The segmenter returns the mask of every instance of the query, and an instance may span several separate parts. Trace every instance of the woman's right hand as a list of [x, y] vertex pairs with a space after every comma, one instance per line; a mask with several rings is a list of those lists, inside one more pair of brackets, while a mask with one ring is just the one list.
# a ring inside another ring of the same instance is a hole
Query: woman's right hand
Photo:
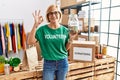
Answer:
[[31, 45], [35, 44], [36, 42], [35, 36], [36, 28], [43, 22], [43, 18], [40, 13], [40, 9], [39, 11], [34, 11], [36, 12], [32, 13], [34, 20], [34, 24], [32, 29], [30, 33], [29, 32], [28, 40], [28, 44]]
[[39, 25], [43, 22], [43, 18], [40, 13], [40, 9], [39, 11], [36, 11], [33, 13], [32, 14], [34, 18], [34, 23], [35, 21], [34, 25], [35, 23], [37, 29], [38, 25]]

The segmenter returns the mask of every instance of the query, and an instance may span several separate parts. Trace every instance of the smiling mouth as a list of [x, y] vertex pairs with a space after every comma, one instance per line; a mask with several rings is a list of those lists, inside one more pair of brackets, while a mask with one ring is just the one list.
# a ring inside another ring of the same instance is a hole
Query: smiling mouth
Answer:
[[51, 18], [51, 20], [56, 20], [56, 18]]

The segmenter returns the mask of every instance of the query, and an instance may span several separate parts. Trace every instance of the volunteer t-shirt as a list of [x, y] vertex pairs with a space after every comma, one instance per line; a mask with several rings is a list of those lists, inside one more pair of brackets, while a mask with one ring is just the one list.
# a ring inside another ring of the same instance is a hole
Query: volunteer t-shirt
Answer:
[[35, 34], [35, 37], [39, 42], [41, 49], [41, 53], [43, 58], [47, 60], [57, 60], [63, 59], [68, 56], [66, 55], [68, 54], [66, 49], [66, 45], [68, 41], [69, 37], [69, 33], [68, 29], [64, 26], [62, 24], [59, 28], [55, 29], [52, 29], [47, 26], [49, 25], [43, 25], [45, 26], [41, 26], [40, 29], [39, 27]]

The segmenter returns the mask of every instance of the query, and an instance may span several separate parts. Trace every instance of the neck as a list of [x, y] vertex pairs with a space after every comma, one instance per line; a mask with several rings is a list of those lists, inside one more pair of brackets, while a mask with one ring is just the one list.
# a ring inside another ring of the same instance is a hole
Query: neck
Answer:
[[49, 26], [50, 28], [55, 29], [60, 27], [60, 24], [59, 23], [53, 24], [55, 23], [50, 23]]

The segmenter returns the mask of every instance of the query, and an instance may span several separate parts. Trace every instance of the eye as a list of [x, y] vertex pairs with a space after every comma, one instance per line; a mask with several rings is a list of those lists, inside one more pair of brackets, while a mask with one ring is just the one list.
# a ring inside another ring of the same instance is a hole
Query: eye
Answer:
[[58, 13], [58, 11], [53, 11], [55, 12], [50, 12], [47, 14], [51, 15], [55, 14], [56, 16]]
[[58, 14], [58, 11], [55, 11], [54, 14]]
[[51, 12], [47, 14], [52, 15], [53, 15], [53, 12]]

